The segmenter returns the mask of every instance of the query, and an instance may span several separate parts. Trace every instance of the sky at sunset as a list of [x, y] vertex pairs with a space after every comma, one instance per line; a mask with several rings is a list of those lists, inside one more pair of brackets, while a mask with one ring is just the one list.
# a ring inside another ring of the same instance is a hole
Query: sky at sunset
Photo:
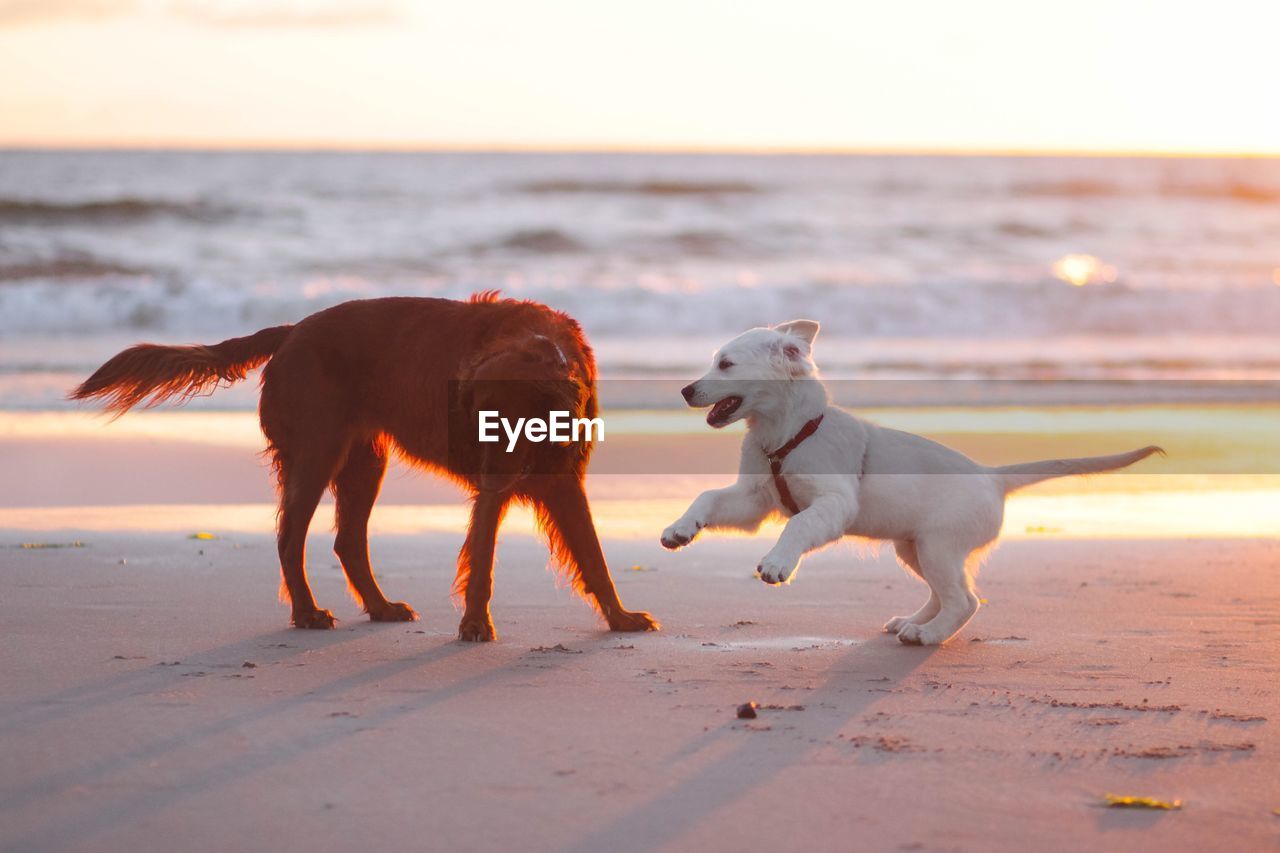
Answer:
[[361, 3], [338, 0], [0, 0], [0, 145], [96, 145], [775, 149], [1224, 152], [1280, 154], [1279, 4], [1250, 0], [1191, 2], [975, 0], [971, 2], [849, 2], [845, 0], [647, 0], [641, 3], [612, 0], [383, 0]]

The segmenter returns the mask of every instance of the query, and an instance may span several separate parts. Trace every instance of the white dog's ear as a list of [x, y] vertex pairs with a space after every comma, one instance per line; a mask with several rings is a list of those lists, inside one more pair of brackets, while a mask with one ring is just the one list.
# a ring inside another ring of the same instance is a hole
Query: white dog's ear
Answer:
[[820, 329], [820, 324], [816, 321], [804, 319], [798, 319], [779, 324], [773, 327], [776, 331], [797, 336], [806, 342], [811, 349]]

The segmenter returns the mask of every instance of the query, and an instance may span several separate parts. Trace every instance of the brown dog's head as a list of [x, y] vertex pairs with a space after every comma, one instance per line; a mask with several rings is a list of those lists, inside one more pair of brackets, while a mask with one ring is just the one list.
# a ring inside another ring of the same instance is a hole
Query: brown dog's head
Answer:
[[552, 411], [568, 411], [572, 418], [586, 417], [592, 391], [558, 345], [543, 335], [529, 334], [494, 341], [461, 371], [455, 388], [453, 422], [462, 431], [460, 436], [451, 436], [451, 454], [465, 453], [470, 464], [463, 469], [474, 476], [481, 490], [508, 490], [527, 474], [564, 471], [574, 452], [585, 454], [586, 448], [520, 440], [513, 451], [507, 452], [505, 439], [495, 444], [478, 442], [479, 412], [495, 411], [513, 423], [518, 418], [547, 419]]

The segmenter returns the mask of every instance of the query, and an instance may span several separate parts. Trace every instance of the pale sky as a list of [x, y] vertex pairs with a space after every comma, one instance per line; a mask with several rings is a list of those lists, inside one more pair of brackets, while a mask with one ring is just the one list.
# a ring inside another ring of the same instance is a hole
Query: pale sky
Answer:
[[297, 145], [395, 147], [1041, 150], [1280, 153], [1280, 4], [1269, 0], [1109, 0], [389, 0], [0, 0], [0, 145]]

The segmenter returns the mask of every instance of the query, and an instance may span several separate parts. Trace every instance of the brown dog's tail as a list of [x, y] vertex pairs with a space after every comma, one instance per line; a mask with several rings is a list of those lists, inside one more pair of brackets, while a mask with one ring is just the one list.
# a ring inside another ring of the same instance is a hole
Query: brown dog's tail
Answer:
[[148, 408], [175, 397], [185, 400], [214, 388], [221, 383], [229, 384], [243, 379], [249, 371], [270, 360], [294, 327], [285, 325], [264, 329], [246, 337], [229, 339], [214, 345], [169, 346], [150, 344], [141, 344], [128, 348], [110, 359], [68, 396], [72, 400], [93, 399], [103, 401], [106, 409], [118, 415], [140, 404]]
[[993, 469], [1000, 477], [1006, 494], [1043, 481], [1061, 477], [1099, 473], [1127, 467], [1152, 455], [1166, 453], [1161, 447], [1149, 446], [1129, 452], [1106, 456], [1049, 460], [1003, 466]]

